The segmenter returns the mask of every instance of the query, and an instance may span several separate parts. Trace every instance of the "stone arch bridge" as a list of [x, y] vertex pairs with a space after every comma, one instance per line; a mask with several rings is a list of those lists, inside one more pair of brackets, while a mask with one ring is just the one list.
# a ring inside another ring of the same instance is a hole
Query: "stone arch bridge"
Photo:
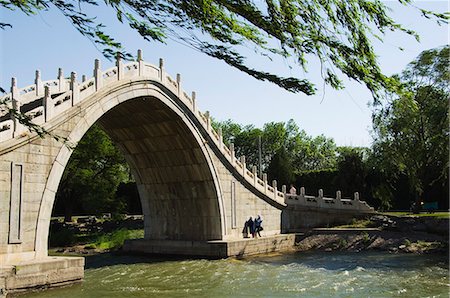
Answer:
[[[195, 92], [190, 96], [182, 90], [180, 74], [173, 80], [165, 71], [162, 58], [158, 67], [144, 62], [140, 50], [137, 61], [125, 64], [117, 58], [116, 67], [101, 71], [100, 62], [96, 59], [92, 78], [78, 80], [76, 73], [71, 72], [70, 79], [65, 78], [60, 68], [57, 80], [41, 81], [40, 72], [36, 71], [35, 84], [19, 89], [13, 77], [11, 92], [2, 98], [10, 107], [32, 117], [32, 121], [53, 134], [67, 139], [69, 144], [76, 144], [94, 123], [99, 123], [123, 152], [137, 183], [143, 209], [146, 239], [190, 241], [221, 241], [238, 237], [247, 218], [259, 214], [263, 217], [266, 235], [280, 235], [281, 225], [281, 209], [285, 207], [284, 194], [277, 190], [276, 182], [268, 186], [266, 175], [258, 178], [256, 168], [248, 170], [244, 157], [236, 158], [233, 147], [224, 145], [221, 132], [212, 128], [209, 114], [200, 112], [197, 107]], [[11, 113], [4, 113], [0, 118], [0, 264], [7, 266], [22, 262], [46, 258], [50, 218], [58, 185], [73, 150], [71, 146], [50, 137], [41, 138], [19, 122]]]

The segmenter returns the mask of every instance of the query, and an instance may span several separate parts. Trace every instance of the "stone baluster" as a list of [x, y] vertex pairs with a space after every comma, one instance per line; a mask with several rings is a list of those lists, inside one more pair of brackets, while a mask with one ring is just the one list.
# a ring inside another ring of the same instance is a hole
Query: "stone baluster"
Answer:
[[83, 83], [86, 82], [87, 78], [86, 75], [82, 75], [82, 81]]
[[177, 89], [178, 97], [182, 98], [181, 97], [182, 90], [181, 85], [181, 74], [177, 73], [176, 77]]
[[193, 91], [191, 96], [192, 102], [192, 110], [195, 116], [197, 116], [197, 112], [196, 97], [196, 93], [197, 92]]
[[258, 180], [257, 172], [257, 168], [256, 166], [252, 166], [253, 181], [253, 185], [256, 186], [257, 186], [257, 178]]
[[124, 73], [123, 62], [121, 58], [121, 53], [119, 52], [117, 52], [116, 57], [117, 76], [117, 79], [120, 80], [124, 78]]
[[[13, 77], [11, 80], [11, 99], [12, 109], [13, 109], [18, 113], [20, 113], [21, 104], [20, 97], [20, 93], [18, 88], [17, 87], [17, 83], [16, 78]], [[26, 131], [26, 127], [22, 124], [19, 121], [12, 113], [12, 118], [14, 127], [13, 132], [13, 137], [15, 137]]]
[[339, 190], [337, 191], [336, 192], [336, 200], [340, 201], [342, 197], [341, 191]]
[[245, 178], [246, 172], [246, 159], [245, 155], [244, 155], [240, 157], [240, 161], [242, 166], [242, 174]]
[[39, 70], [36, 70], [35, 75], [35, 88], [36, 96], [38, 96], [42, 95], [44, 91], [42, 79], [41, 81], [41, 74]]
[[263, 173], [262, 180], [263, 180], [264, 188], [264, 192], [266, 195], [267, 191], [267, 174], [265, 173]]
[[285, 195], [287, 191], [287, 186], [286, 185], [282, 185], [282, 193]]
[[94, 72], [93, 70], [95, 90], [97, 91], [101, 89], [103, 85], [103, 77], [101, 69], [100, 61], [99, 59], [95, 59], [94, 66]]
[[305, 187], [301, 187], [300, 190], [300, 196], [304, 197], [306, 192], [305, 191]]
[[218, 133], [218, 137], [219, 149], [222, 150], [223, 146], [223, 132], [221, 127], [219, 127], [217, 133]]
[[231, 158], [231, 164], [234, 165], [235, 160], [235, 156], [234, 143], [230, 143], [230, 148], [229, 146]]
[[206, 111], [204, 115], [205, 116], [206, 124], [206, 128], [209, 133], [211, 130], [211, 122], [210, 115], [209, 111]]
[[138, 70], [138, 75], [140, 76], [144, 76], [144, 67], [145, 67], [142, 54], [142, 50], [140, 49], [138, 49], [137, 54]]
[[274, 190], [274, 197], [273, 195], [274, 200], [277, 200], [277, 182], [278, 181], [274, 180], [272, 182], [273, 192]]
[[319, 199], [323, 199], [323, 189], [319, 189], [318, 192], [318, 197]]
[[62, 68], [58, 68], [58, 89], [61, 93], [62, 92], [66, 90], [66, 82], [64, 78], [63, 70]]
[[162, 83], [164, 83], [165, 79], [164, 61], [164, 60], [161, 57], [159, 60], [160, 77], [161, 84]]
[[44, 112], [44, 116], [45, 122], [47, 122], [53, 117], [54, 111], [54, 105], [51, 96], [50, 88], [47, 86], [45, 86], [44, 89], [44, 97], [43, 102]]
[[359, 201], [359, 192], [355, 192], [354, 195], [354, 199], [355, 201]]
[[77, 76], [76, 72], [72, 72], [71, 74], [70, 85], [70, 89], [72, 92], [72, 106], [76, 105], [79, 101], [80, 100], [79, 91], [79, 85], [77, 81]]

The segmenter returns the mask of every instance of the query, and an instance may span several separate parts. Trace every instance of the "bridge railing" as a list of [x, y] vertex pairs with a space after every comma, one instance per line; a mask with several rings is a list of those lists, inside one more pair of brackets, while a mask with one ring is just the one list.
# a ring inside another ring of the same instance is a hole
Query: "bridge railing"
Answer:
[[[194, 91], [190, 97], [181, 89], [181, 75], [178, 73], [175, 80], [165, 72], [163, 59], [159, 59], [159, 67], [142, 61], [142, 51], [138, 50], [137, 61], [125, 64], [118, 55], [115, 66], [105, 70], [101, 70], [100, 62], [97, 58], [94, 63], [93, 77], [87, 80], [84, 75], [79, 83], [76, 72], [71, 72], [69, 79], [65, 78], [62, 69], [58, 69], [58, 76], [56, 80], [42, 81], [40, 71], [36, 71], [35, 84], [18, 89], [16, 83], [16, 79], [12, 77], [11, 92], [0, 98], [0, 101], [6, 103], [8, 107], [17, 110], [31, 118], [33, 123], [43, 125], [100, 90], [120, 80], [127, 80], [139, 77], [159, 82], [179, 98], [198, 120], [213, 140], [212, 146], [216, 146], [225, 158], [239, 174], [251, 185], [259, 191], [280, 204], [285, 206], [285, 194], [277, 190], [277, 182], [273, 180], [272, 185], [268, 185], [267, 175], [263, 173], [263, 177], [258, 177], [256, 167], [248, 169], [245, 160], [245, 156], [236, 159], [233, 143], [228, 147], [224, 144], [221, 130], [215, 131], [211, 124], [211, 119], [209, 112], [203, 113], [198, 110], [196, 100], [196, 95]], [[16, 138], [20, 138], [27, 135], [27, 127], [23, 125], [11, 113], [7, 112], [0, 116], [0, 143]]]
[[354, 193], [353, 199], [348, 199], [342, 198], [341, 191], [336, 191], [336, 198], [323, 197], [323, 190], [319, 189], [317, 196], [306, 195], [304, 186], [300, 188], [300, 194], [293, 195], [286, 193], [286, 187], [287, 186], [283, 185], [282, 190], [285, 195], [285, 202], [287, 205], [307, 207], [312, 207], [326, 209], [339, 209], [356, 211], [364, 213], [369, 213], [374, 212], [374, 208], [369, 206], [365, 201], [360, 201], [358, 192]]

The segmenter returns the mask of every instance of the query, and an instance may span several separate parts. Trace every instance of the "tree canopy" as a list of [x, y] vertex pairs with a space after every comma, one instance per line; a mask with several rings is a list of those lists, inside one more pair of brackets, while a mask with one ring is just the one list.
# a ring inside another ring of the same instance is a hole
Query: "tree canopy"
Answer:
[[[107, 28], [96, 20], [95, 16], [89, 15], [89, 6], [95, 6], [103, 3], [113, 11], [118, 20], [137, 32], [147, 41], [165, 42], [169, 38], [185, 44], [210, 56], [222, 60], [228, 64], [260, 80], [270, 81], [291, 92], [302, 92], [309, 95], [315, 92], [315, 85], [299, 71], [290, 77], [283, 77], [270, 72], [262, 64], [255, 68], [248, 64], [243, 52], [249, 49], [271, 60], [275, 57], [281, 57], [289, 60], [289, 65], [297, 65], [306, 70], [311, 57], [318, 57], [320, 70], [324, 81], [335, 88], [342, 88], [341, 79], [342, 75], [363, 83], [376, 95], [378, 91], [392, 87], [396, 81], [384, 75], [380, 70], [372, 44], [372, 37], [382, 39], [383, 34], [388, 31], [400, 31], [418, 38], [415, 32], [402, 26], [389, 16], [389, 10], [381, 1], [361, 0], [329, 0], [325, 1], [309, 0], [281, 0], [277, 1], [225, 0], [192, 1], [170, 0], [151, 1], [147, 0], [56, 0], [25, 0], [21, 1], [0, 1], [0, 8], [12, 10], [19, 10], [28, 15], [51, 9], [55, 9], [61, 12], [81, 34], [92, 40], [102, 51], [106, 57], [111, 57], [118, 51], [131, 60], [131, 55], [125, 52], [124, 47], [107, 32]], [[446, 23], [450, 15], [431, 12], [419, 8], [425, 17], [434, 19], [439, 23]], [[412, 5], [412, 0], [398, 0], [406, 6]], [[6, 29], [14, 24], [0, 23], [0, 28]]]
[[448, 66], [450, 61], [449, 45], [443, 47], [422, 52], [405, 70], [400, 76], [406, 91], [402, 95], [388, 94], [386, 101], [381, 105], [376, 107], [373, 114], [374, 142], [373, 149], [380, 167], [384, 169], [389, 180], [397, 179], [402, 175], [408, 179], [411, 193], [415, 194], [416, 200], [434, 201], [440, 198], [433, 195], [436, 188], [443, 188], [446, 182], [448, 186], [449, 150], [449, 89], [450, 79]]

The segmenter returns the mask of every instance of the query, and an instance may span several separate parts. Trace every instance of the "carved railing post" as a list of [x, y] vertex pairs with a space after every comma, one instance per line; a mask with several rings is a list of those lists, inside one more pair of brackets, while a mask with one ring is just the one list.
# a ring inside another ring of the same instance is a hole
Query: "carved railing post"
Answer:
[[86, 75], [82, 75], [82, 82], [84, 83], [87, 79]]
[[263, 173], [262, 180], [263, 180], [264, 188], [264, 192], [266, 195], [267, 191], [267, 174], [265, 173]]
[[76, 72], [72, 72], [71, 74], [70, 85], [70, 89], [72, 92], [72, 106], [76, 105], [79, 101], [80, 100], [79, 93], [79, 86], [77, 80], [77, 76]]
[[36, 70], [35, 75], [35, 91], [36, 96], [38, 96], [42, 95], [44, 91], [43, 88], [43, 83], [41, 79], [41, 74], [39, 70]]
[[164, 61], [161, 57], [159, 60], [159, 65], [160, 79], [161, 83], [164, 83], [165, 79]]
[[319, 189], [318, 192], [318, 198], [321, 199], [323, 198], [323, 189]]
[[303, 196], [304, 198], [305, 194], [305, 187], [301, 187], [300, 190], [300, 196]]
[[230, 148], [229, 146], [231, 159], [231, 164], [234, 165], [235, 161], [235, 154], [234, 143], [230, 143]]
[[58, 68], [58, 90], [61, 92], [66, 90], [66, 82], [64, 78], [63, 71], [63, 69], [62, 68]]
[[192, 100], [192, 110], [195, 116], [197, 116], [197, 112], [196, 97], [196, 93], [197, 92], [193, 91], [191, 96]]
[[337, 191], [336, 192], [336, 200], [340, 201], [342, 197], [341, 191], [339, 190]]
[[121, 53], [119, 52], [117, 52], [116, 57], [117, 76], [118, 81], [119, 80], [123, 79], [124, 75], [123, 61], [122, 61], [121, 57]]
[[277, 200], [277, 182], [278, 181], [274, 180], [272, 182], [273, 192], [274, 190], [274, 197], [273, 195], [274, 200]]
[[53, 116], [54, 112], [54, 105], [51, 96], [50, 88], [47, 86], [45, 86], [44, 89], [44, 97], [43, 101], [44, 115], [45, 122], [49, 121]]
[[182, 90], [181, 85], [181, 74], [177, 73], [176, 77], [177, 89], [177, 93], [178, 97], [181, 97]]
[[97, 91], [101, 89], [103, 85], [103, 78], [101, 69], [100, 60], [99, 59], [95, 59], [94, 66], [94, 78], [95, 90]]
[[282, 185], [282, 193], [285, 195], [287, 191], [287, 186], [286, 185]]
[[[11, 80], [11, 102], [12, 108], [17, 112], [15, 113], [20, 113], [21, 104], [19, 91], [17, 87], [17, 83], [16, 78], [13, 77]], [[23, 124], [22, 125], [14, 114], [11, 114], [11, 118], [13, 121], [13, 137], [15, 137], [19, 135], [26, 130], [26, 128]]]
[[145, 67], [142, 54], [142, 50], [140, 49], [138, 49], [137, 54], [138, 70], [138, 74], [139, 76], [143, 76], [144, 74], [144, 67]]
[[257, 178], [258, 180], [257, 172], [257, 168], [256, 166], [252, 166], [253, 181], [253, 185], [256, 186], [257, 184]]
[[219, 141], [218, 139], [219, 146], [219, 149], [222, 150], [223, 146], [223, 132], [221, 127], [219, 127], [217, 132], [218, 134]]
[[209, 133], [211, 130], [211, 122], [210, 115], [209, 111], [206, 111], [204, 115], [205, 116], [206, 124], [206, 128]]
[[240, 157], [240, 161], [242, 165], [242, 174], [245, 178], [246, 172], [246, 159], [245, 155], [244, 155]]
[[354, 199], [355, 201], [359, 201], [359, 192], [355, 192], [354, 195]]

